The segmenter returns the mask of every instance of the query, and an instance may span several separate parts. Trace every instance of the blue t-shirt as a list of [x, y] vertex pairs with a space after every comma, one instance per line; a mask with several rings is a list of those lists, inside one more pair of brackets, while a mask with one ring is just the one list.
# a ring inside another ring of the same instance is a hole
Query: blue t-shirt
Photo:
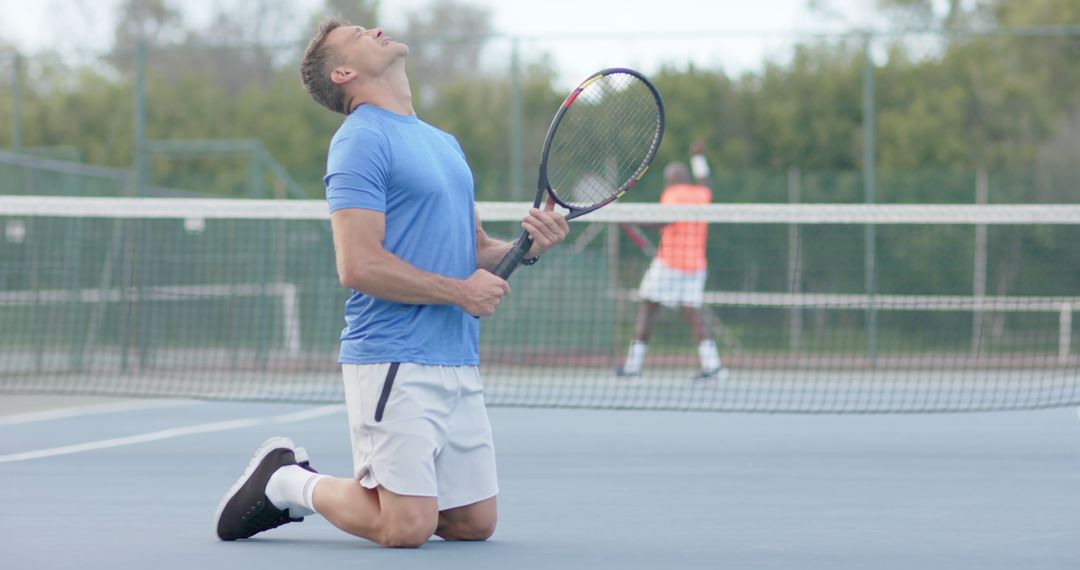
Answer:
[[[412, 116], [402, 116], [369, 104], [360, 106], [349, 115], [331, 140], [324, 180], [330, 212], [353, 207], [385, 213], [384, 249], [421, 270], [464, 280], [476, 270], [476, 244], [473, 177], [458, 143], [452, 136]], [[412, 305], [383, 300], [354, 291], [345, 304], [345, 327], [342, 332], [339, 362], [354, 364], [397, 362], [451, 366], [478, 365], [479, 321], [455, 305]]]

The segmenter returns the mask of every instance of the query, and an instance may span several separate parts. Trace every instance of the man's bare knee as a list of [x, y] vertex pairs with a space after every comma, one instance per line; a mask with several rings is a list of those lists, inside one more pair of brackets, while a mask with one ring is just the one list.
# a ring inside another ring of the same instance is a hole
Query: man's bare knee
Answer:
[[420, 532], [404, 531], [392, 531], [385, 534], [379, 545], [390, 548], [418, 548], [422, 546], [427, 542], [431, 535]]
[[383, 546], [397, 548], [416, 548], [421, 546], [429, 540], [436, 530], [437, 521], [436, 517], [424, 516], [418, 513], [403, 513], [399, 512], [388, 518], [384, 523], [379, 543]]
[[383, 546], [394, 548], [418, 548], [427, 542], [433, 534], [434, 530], [433, 525], [423, 522], [417, 521], [415, 522], [395, 523], [387, 526], [384, 530], [379, 543]]
[[440, 536], [446, 540], [459, 541], [484, 541], [491, 537], [494, 533], [496, 525], [494, 520], [481, 522], [475, 521], [465, 521], [459, 522], [440, 532]]
[[496, 527], [497, 517], [494, 498], [482, 502], [440, 513], [439, 525], [436, 533], [445, 540], [460, 541], [481, 541], [486, 540], [492, 536]]
[[435, 497], [405, 496], [396, 494], [382, 487], [379, 487], [381, 514], [375, 538], [377, 543], [383, 546], [398, 548], [416, 548], [423, 545], [434, 534], [438, 521], [437, 501]]

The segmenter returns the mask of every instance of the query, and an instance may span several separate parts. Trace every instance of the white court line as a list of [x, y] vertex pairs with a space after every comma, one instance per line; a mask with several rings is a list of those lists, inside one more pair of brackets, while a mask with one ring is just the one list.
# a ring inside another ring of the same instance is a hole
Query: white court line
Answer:
[[340, 413], [345, 410], [344, 405], [336, 404], [275, 416], [255, 417], [174, 428], [142, 434], [65, 446], [4, 455], [0, 455], [0, 463], [7, 463], [91, 451], [197, 434], [238, 429], [262, 425], [285, 424]]
[[82, 406], [78, 406], [18, 414], [0, 416], [0, 425], [10, 425], [67, 418], [88, 415], [171, 407], [190, 405], [198, 402], [183, 400], [147, 400], [149, 401], [125, 402], [119, 402]]

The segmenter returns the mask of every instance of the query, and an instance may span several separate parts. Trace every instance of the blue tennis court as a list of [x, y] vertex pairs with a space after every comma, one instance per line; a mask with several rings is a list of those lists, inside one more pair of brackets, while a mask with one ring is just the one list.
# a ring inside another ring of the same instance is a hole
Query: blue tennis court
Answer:
[[485, 543], [447, 543], [435, 538], [419, 550], [389, 550], [344, 534], [317, 516], [237, 543], [221, 543], [211, 533], [214, 506], [264, 438], [283, 433], [308, 449], [314, 466], [326, 474], [349, 475], [351, 462], [344, 414], [340, 406], [6, 395], [0, 410], [0, 487], [6, 514], [0, 518], [8, 568], [121, 567], [226, 568], [298, 565], [416, 568], [719, 568], [1077, 568], [1080, 558], [1080, 418], [1072, 407], [1040, 411], [915, 415], [765, 415], [680, 412], [492, 408], [500, 472], [500, 522], [494, 538]]

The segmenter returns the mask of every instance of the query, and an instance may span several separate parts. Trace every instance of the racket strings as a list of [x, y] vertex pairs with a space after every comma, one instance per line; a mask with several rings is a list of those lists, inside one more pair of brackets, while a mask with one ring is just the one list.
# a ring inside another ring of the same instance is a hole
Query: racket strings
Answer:
[[[576, 149], [589, 148], [589, 153], [575, 153], [572, 158], [578, 161], [576, 168], [567, 168], [562, 172], [578, 174], [579, 179], [572, 199], [586, 206], [605, 200], [636, 176], [644, 160], [656, 129], [655, 105], [650, 91], [630, 76], [609, 76], [590, 85], [578, 98], [577, 107], [571, 107], [577, 125], [583, 126], [590, 131], [561, 139], [567, 147]], [[638, 92], [627, 91], [628, 87], [638, 87]], [[583, 134], [590, 139], [581, 141]]]
[[616, 73], [601, 77], [586, 86], [566, 111], [554, 136], [548, 158], [549, 182], [560, 199], [571, 206], [585, 208], [604, 202], [622, 190], [640, 174], [659, 135], [660, 113], [656, 98], [651, 89], [633, 75]]

